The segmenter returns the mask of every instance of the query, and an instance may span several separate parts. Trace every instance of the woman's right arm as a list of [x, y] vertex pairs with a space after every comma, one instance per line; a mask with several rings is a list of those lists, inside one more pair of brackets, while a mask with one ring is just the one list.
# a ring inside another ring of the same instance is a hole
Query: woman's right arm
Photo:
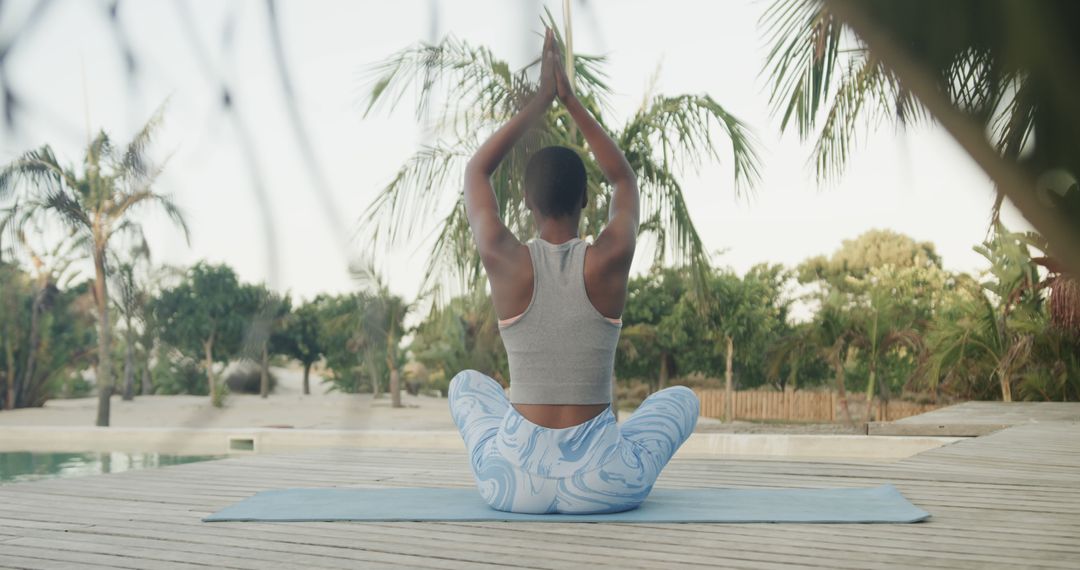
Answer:
[[614, 189], [609, 211], [608, 224], [595, 241], [594, 247], [608, 259], [611, 267], [628, 271], [633, 258], [639, 221], [639, 194], [635, 175], [625, 156], [608, 134], [576, 97], [561, 61], [555, 66], [557, 94], [585, 138], [605, 177]]

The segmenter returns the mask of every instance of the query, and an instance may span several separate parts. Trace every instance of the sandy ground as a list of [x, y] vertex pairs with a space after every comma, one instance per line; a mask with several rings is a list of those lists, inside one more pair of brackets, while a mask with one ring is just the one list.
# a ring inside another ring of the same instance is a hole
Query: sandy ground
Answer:
[[[138, 396], [132, 401], [124, 401], [117, 395], [111, 401], [111, 425], [118, 427], [240, 428], [289, 426], [294, 428], [349, 429], [451, 430], [456, 429], [450, 417], [446, 399], [402, 394], [404, 408], [392, 409], [388, 394], [374, 400], [370, 394], [326, 393], [319, 377], [313, 373], [311, 379], [312, 395], [302, 394], [302, 371], [275, 367], [273, 372], [278, 381], [276, 389], [265, 400], [256, 395], [230, 394], [223, 408], [213, 408], [209, 396]], [[0, 412], [0, 425], [45, 426], [93, 426], [96, 417], [97, 397], [48, 401], [44, 407]]]
[[[448, 411], [446, 399], [402, 393], [403, 409], [392, 409], [387, 394], [375, 400], [370, 394], [323, 393], [325, 389], [316, 373], [311, 376], [312, 395], [302, 394], [302, 371], [275, 367], [272, 371], [279, 381], [275, 390], [266, 400], [254, 395], [230, 394], [224, 408], [213, 408], [208, 396], [137, 396], [134, 401], [126, 402], [114, 395], [111, 404], [111, 426], [122, 427], [247, 428], [260, 427], [288, 427], [305, 429], [456, 430]], [[93, 426], [96, 416], [97, 398], [50, 400], [44, 407], [0, 412], [0, 425], [37, 426]], [[857, 433], [856, 429], [840, 424], [781, 424], [742, 422], [727, 424], [711, 418], [701, 418], [696, 429], [700, 432], [754, 433], [835, 434]], [[625, 410], [619, 419], [629, 417]]]

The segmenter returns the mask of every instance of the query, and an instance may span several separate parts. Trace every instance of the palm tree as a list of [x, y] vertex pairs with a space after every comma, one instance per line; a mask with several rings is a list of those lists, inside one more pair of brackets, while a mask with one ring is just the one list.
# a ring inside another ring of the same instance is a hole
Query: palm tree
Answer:
[[285, 319], [284, 327], [279, 336], [279, 351], [299, 361], [304, 366], [303, 377], [303, 395], [310, 395], [310, 371], [314, 363], [323, 357], [324, 348], [320, 340], [319, 329], [321, 322], [316, 301], [312, 301], [298, 306]]
[[114, 240], [133, 236], [142, 242], [142, 228], [133, 218], [140, 208], [153, 204], [161, 208], [188, 238], [188, 230], [182, 214], [171, 198], [155, 191], [153, 186], [163, 167], [151, 163], [147, 154], [148, 146], [161, 121], [163, 109], [159, 109], [126, 146], [118, 149], [104, 131], [99, 132], [86, 149], [81, 174], [72, 166], [62, 166], [49, 145], [27, 152], [0, 171], [0, 198], [12, 193], [17, 186], [25, 186], [26, 193], [2, 224], [15, 233], [32, 220], [49, 218], [66, 226], [87, 244], [95, 268], [94, 297], [98, 315], [98, 358], [96, 378], [99, 399], [96, 426], [109, 426], [109, 400], [112, 390], [112, 377], [109, 353], [111, 338], [107, 284], [109, 247]]
[[[811, 322], [797, 324], [789, 329], [772, 343], [767, 349], [764, 360], [766, 377], [785, 390], [797, 390], [799, 386], [799, 380], [800, 374], [817, 360], [821, 360], [820, 352], [814, 342], [812, 330], [816, 325]], [[781, 375], [785, 366], [788, 370], [787, 377], [782, 379]]]
[[905, 321], [899, 313], [893, 309], [890, 303], [891, 298], [880, 291], [871, 292], [871, 304], [857, 313], [854, 317], [853, 327], [849, 334], [851, 345], [859, 351], [859, 355], [866, 361], [869, 371], [866, 390], [867, 417], [869, 421], [875, 390], [880, 394], [883, 405], [887, 405], [890, 395], [887, 381], [878, 378], [879, 368], [886, 356], [899, 350], [905, 350], [919, 358], [923, 353], [923, 345], [920, 333], [911, 323]]
[[1003, 197], [1006, 193], [1032, 223], [1051, 239], [1058, 254], [1075, 270], [1080, 266], [1076, 253], [1080, 235], [1073, 222], [1080, 213], [1080, 187], [1077, 183], [1080, 116], [1071, 93], [1079, 75], [1072, 62], [1080, 53], [1080, 44], [1065, 23], [1075, 21], [1080, 12], [1073, 2], [905, 2], [833, 0], [774, 0], [761, 19], [771, 48], [765, 65], [771, 84], [771, 103], [783, 130], [794, 123], [801, 138], [815, 138], [814, 161], [819, 180], [835, 179], [842, 171], [861, 131], [887, 121], [899, 126], [932, 118], [940, 122], [993, 179], [999, 193], [993, 209], [991, 228], [997, 220]]
[[[16, 379], [14, 361], [14, 348], [16, 333], [16, 321], [19, 311], [14, 307], [5, 307], [11, 314], [10, 318], [5, 320], [5, 325], [9, 330], [7, 337], [6, 355], [9, 360], [6, 406], [25, 405], [22, 396], [34, 386], [42, 344], [48, 345], [48, 339], [42, 339], [42, 320], [61, 289], [69, 286], [76, 276], [71, 269], [82, 243], [68, 235], [63, 236], [56, 245], [49, 247], [33, 237], [44, 237], [45, 233], [40, 224], [28, 222], [24, 228], [16, 233], [16, 240], [8, 250], [8, 255], [13, 258], [20, 252], [25, 253], [33, 269], [29, 276], [31, 295], [29, 326], [27, 334], [27, 347], [21, 380]], [[13, 208], [4, 211], [6, 220], [13, 215]], [[19, 287], [12, 286], [16, 292]]]
[[[426, 284], [436, 290], [453, 274], [463, 290], [475, 285], [482, 274], [479, 256], [473, 244], [459, 189], [461, 169], [479, 143], [480, 135], [509, 120], [536, 89], [526, 75], [537, 62], [516, 71], [486, 48], [449, 37], [434, 45], [422, 44], [406, 48], [374, 67], [365, 115], [383, 107], [392, 110], [406, 92], [417, 91], [416, 117], [424, 117], [433, 100], [445, 103], [434, 128], [441, 141], [424, 147], [407, 161], [368, 208], [363, 219], [372, 240], [395, 243], [439, 227], [428, 261]], [[697, 168], [706, 160], [720, 160], [721, 147], [717, 129], [728, 139], [737, 192], [752, 185], [757, 179], [758, 161], [752, 137], [743, 123], [708, 95], [647, 95], [639, 110], [618, 129], [604, 117], [610, 92], [603, 71], [604, 58], [570, 53], [563, 60], [573, 63], [579, 97], [593, 115], [610, 130], [637, 175], [642, 195], [642, 232], [655, 237], [658, 257], [670, 254], [693, 267], [698, 277], [703, 275], [709, 261], [683, 196], [683, 188], [677, 172], [683, 167]], [[533, 223], [523, 199], [520, 176], [529, 155], [540, 147], [557, 144], [572, 148], [587, 156], [585, 142], [563, 107], [552, 107], [539, 127], [512, 150], [491, 179], [506, 225], [518, 235], [528, 235]], [[582, 236], [596, 236], [606, 222], [611, 191], [593, 160], [586, 160], [591, 200], [582, 217]], [[443, 220], [432, 225], [436, 214]]]
[[819, 359], [827, 363], [832, 370], [841, 408], [847, 423], [854, 425], [847, 400], [846, 383], [846, 368], [852, 345], [852, 332], [853, 324], [849, 314], [845, 309], [843, 296], [834, 289], [819, 297], [820, 305], [812, 322], [797, 326], [770, 347], [766, 363], [768, 375], [776, 378], [784, 364], [790, 365], [790, 374], [793, 379], [801, 366], [811, 359]]
[[408, 350], [412, 358], [434, 372], [434, 376], [448, 382], [453, 375], [462, 370], [475, 369], [503, 383], [507, 377], [508, 371], [506, 356], [497, 327], [497, 320], [488, 295], [481, 289], [452, 299], [443, 306], [433, 304], [427, 317], [415, 328]]
[[1040, 332], [1046, 328], [1043, 299], [1039, 291], [1049, 283], [1039, 280], [1037, 266], [1030, 254], [1029, 246], [1044, 243], [1036, 235], [1010, 232], [998, 223], [994, 236], [975, 249], [990, 262], [989, 278], [981, 283], [966, 281], [949, 311], [936, 321], [928, 340], [933, 355], [925, 378], [935, 389], [940, 380], [969, 383], [969, 389], [979, 390], [980, 379], [997, 379], [1000, 398], [1007, 402], [1013, 399], [1013, 385], [1022, 369], [1031, 362], [1033, 343]]
[[287, 323], [292, 312], [292, 301], [288, 294], [283, 295], [268, 289], [264, 284], [242, 286], [245, 296], [252, 300], [253, 314], [245, 335], [241, 352], [247, 359], [258, 363], [260, 374], [260, 398], [267, 398], [270, 390], [270, 355], [285, 353], [287, 341], [284, 337]]
[[3, 409], [14, 409], [17, 392], [16, 379], [17, 375], [16, 358], [16, 351], [18, 339], [24, 338], [24, 333], [20, 326], [22, 324], [21, 313], [23, 302], [21, 291], [24, 287], [28, 288], [30, 279], [17, 269], [15, 265], [0, 260], [0, 281], [4, 286], [0, 293], [0, 341], [2, 341], [4, 354], [4, 366], [3, 373], [5, 390]]
[[766, 63], [771, 88], [770, 101], [774, 115], [780, 115], [782, 132], [794, 125], [801, 139], [814, 138], [813, 161], [819, 181], [833, 181], [840, 177], [854, 146], [859, 130], [889, 119], [899, 126], [925, 119], [925, 112], [916, 100], [900, 84], [892, 73], [853, 35], [823, 0], [773, 0], [761, 20], [770, 48]]
[[[377, 347], [382, 347], [389, 376], [389, 389], [393, 408], [402, 408], [400, 388], [399, 347], [404, 331], [404, 318], [414, 305], [391, 293], [385, 279], [379, 273], [371, 262], [354, 265], [352, 273], [354, 277], [370, 291], [362, 315], [363, 323], [361, 328], [365, 346], [371, 347], [373, 355]], [[373, 377], [374, 394], [378, 395], [377, 378]]]
[[146, 324], [145, 319], [149, 304], [149, 296], [136, 275], [136, 265], [149, 261], [150, 252], [147, 244], [143, 242], [132, 248], [126, 260], [117, 260], [112, 266], [116, 268], [112, 272], [114, 303], [120, 317], [124, 322], [124, 341], [125, 345], [124, 362], [124, 378], [122, 396], [123, 400], [133, 400], [135, 393], [135, 365], [134, 361], [136, 345], [140, 336], [135, 323], [140, 323], [145, 330]]

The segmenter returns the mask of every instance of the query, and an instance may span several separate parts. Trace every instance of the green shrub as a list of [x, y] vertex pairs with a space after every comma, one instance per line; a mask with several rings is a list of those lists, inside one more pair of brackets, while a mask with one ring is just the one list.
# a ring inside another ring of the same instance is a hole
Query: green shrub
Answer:
[[423, 382], [424, 392], [431, 392], [437, 391], [441, 397], [446, 397], [448, 394], [450, 379], [443, 369], [436, 369], [428, 374], [425, 382]]
[[170, 357], [159, 358], [152, 369], [151, 378], [155, 394], [164, 395], [188, 394], [195, 395], [208, 395], [208, 389], [206, 376], [202, 367], [192, 359], [181, 356], [168, 356]]
[[630, 383], [619, 382], [616, 387], [616, 396], [619, 408], [636, 408], [647, 398], [650, 392], [650, 386], [644, 382], [638, 381], [633, 381]]
[[[261, 372], [258, 366], [243, 366], [235, 369], [229, 373], [224, 382], [230, 392], [244, 394], [260, 394], [261, 390]], [[273, 392], [276, 386], [276, 378], [271, 371], [268, 375], [269, 391]]]

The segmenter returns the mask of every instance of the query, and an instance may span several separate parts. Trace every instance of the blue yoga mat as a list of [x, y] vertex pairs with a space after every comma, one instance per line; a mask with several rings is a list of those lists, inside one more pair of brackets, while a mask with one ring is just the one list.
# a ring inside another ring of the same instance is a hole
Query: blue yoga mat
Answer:
[[502, 512], [492, 509], [484, 503], [474, 488], [330, 488], [274, 490], [261, 492], [205, 518], [205, 522], [230, 521], [504, 521], [527, 522], [716, 523], [912, 523], [927, 519], [931, 514], [910, 504], [892, 484], [871, 488], [796, 489], [655, 489], [638, 509], [621, 513], [580, 515], [562, 514], [533, 515]]

